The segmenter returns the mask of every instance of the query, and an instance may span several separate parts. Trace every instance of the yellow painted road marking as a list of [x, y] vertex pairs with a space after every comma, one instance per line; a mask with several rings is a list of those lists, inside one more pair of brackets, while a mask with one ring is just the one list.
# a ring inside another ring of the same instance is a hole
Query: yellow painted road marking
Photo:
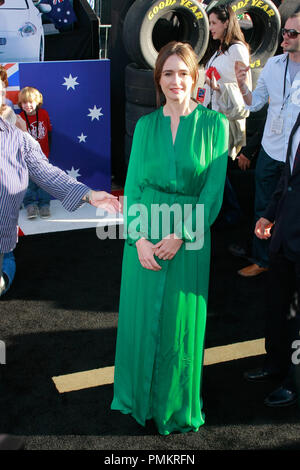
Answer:
[[[59, 393], [63, 393], [100, 386], [105, 385], [112, 384], [114, 380], [114, 367], [112, 366], [92, 370], [52, 377], [52, 379]], [[206, 349], [204, 356], [204, 366], [255, 356], [265, 354], [264, 338], [222, 346], [220, 346]]]
[[223, 362], [259, 355], [265, 354], [265, 342], [264, 338], [250, 341], [236, 343], [224, 346], [220, 346], [211, 348], [205, 350], [204, 359], [204, 365], [210, 365]]
[[114, 380], [114, 367], [107, 367], [103, 368], [86, 371], [69, 374], [55, 377], [52, 378], [59, 393], [63, 393], [78, 390], [110, 384], [112, 384]]

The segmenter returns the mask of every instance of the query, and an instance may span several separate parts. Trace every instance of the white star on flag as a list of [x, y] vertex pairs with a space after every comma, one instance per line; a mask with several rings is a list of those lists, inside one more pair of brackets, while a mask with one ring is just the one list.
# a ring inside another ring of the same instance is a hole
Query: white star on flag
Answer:
[[104, 115], [101, 112], [102, 108], [97, 108], [95, 104], [93, 109], [88, 108], [90, 112], [87, 116], [91, 117], [92, 122], [95, 119], [99, 120], [99, 117]]
[[79, 85], [80, 84], [76, 81], [78, 77], [72, 77], [71, 73], [70, 75], [69, 73], [69, 77], [64, 77], [65, 83], [61, 84], [64, 86], [67, 86], [67, 90], [69, 90], [69, 88], [73, 88], [71, 89], [75, 90], [75, 85]]
[[77, 180], [78, 177], [82, 175], [79, 173], [79, 169], [77, 169], [75, 170], [73, 166], [72, 166], [71, 170], [66, 170], [67, 174]]
[[79, 138], [79, 143], [84, 142], [85, 144], [87, 136], [83, 134], [83, 131], [80, 136], [77, 136], [78, 140]]

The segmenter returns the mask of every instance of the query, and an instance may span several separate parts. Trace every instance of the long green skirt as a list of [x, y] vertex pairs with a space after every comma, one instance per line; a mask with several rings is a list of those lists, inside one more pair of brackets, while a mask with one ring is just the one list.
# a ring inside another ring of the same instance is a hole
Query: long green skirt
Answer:
[[[205, 234], [204, 245], [200, 250], [187, 250], [184, 243], [173, 259], [168, 261], [156, 260], [162, 266], [162, 270], [158, 272], [145, 269], [141, 266], [135, 245], [125, 243], [123, 263], [114, 381], [114, 396], [111, 408], [131, 415], [143, 426], [148, 419], [154, 419], [160, 434], [166, 435], [174, 431], [197, 431], [204, 422], [204, 414], [202, 410], [201, 386], [208, 288], [210, 253], [210, 234], [208, 230]], [[154, 203], [193, 203], [196, 199], [161, 192], [148, 188], [143, 194], [143, 203], [149, 207]]]

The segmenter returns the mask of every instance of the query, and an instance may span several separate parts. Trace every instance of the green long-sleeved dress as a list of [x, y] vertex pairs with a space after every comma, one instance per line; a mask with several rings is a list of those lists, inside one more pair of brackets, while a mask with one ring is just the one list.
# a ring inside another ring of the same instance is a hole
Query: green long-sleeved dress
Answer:
[[[111, 408], [133, 416], [142, 426], [147, 419], [154, 419], [160, 434], [166, 435], [174, 431], [197, 431], [204, 422], [201, 395], [201, 383], [208, 290], [210, 255], [210, 226], [218, 215], [222, 201], [228, 154], [228, 123], [225, 116], [199, 105], [188, 116], [181, 116], [174, 145], [171, 132], [170, 117], [163, 115], [163, 107], [139, 119], [135, 130], [125, 189], [125, 243], [123, 261], [114, 380], [114, 396]], [[155, 258], [162, 268], [159, 272], [141, 267], [135, 243], [138, 237], [144, 236], [154, 243], [158, 242], [168, 228], [158, 209], [172, 207], [169, 233], [177, 233], [185, 241], [173, 259], [164, 261]], [[204, 206], [204, 214], [196, 209]]]

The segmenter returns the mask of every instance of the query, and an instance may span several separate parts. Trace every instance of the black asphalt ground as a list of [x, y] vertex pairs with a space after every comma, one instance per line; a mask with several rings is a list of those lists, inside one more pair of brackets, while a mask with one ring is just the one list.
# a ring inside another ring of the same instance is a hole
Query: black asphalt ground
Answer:
[[[25, 450], [103, 450], [102, 457], [111, 456], [111, 451], [132, 452], [142, 450], [169, 452], [192, 452], [210, 450], [300, 450], [300, 415], [298, 406], [272, 410], [264, 406], [263, 399], [277, 384], [248, 384], [243, 377], [243, 371], [260, 365], [263, 357], [259, 355], [205, 366], [203, 374], [203, 394], [206, 423], [197, 433], [175, 434], [165, 437], [158, 435], [151, 421], [144, 429], [131, 418], [110, 410], [113, 388], [112, 384], [102, 385], [75, 391], [59, 393], [51, 377], [113, 366], [116, 335], [123, 244], [122, 240], [98, 240], [95, 228], [50, 234], [21, 237], [16, 249], [17, 271], [13, 287], [0, 301], [0, 339], [6, 343], [6, 365], [0, 365], [0, 432], [24, 437]], [[232, 256], [227, 249], [230, 242], [245, 241], [250, 232], [249, 213], [237, 227], [214, 228], [212, 240], [212, 261], [206, 343], [206, 349], [263, 338], [265, 273], [254, 279], [243, 279], [237, 275], [237, 270], [248, 263]], [[250, 193], [246, 190], [243, 197], [247, 198]]]

